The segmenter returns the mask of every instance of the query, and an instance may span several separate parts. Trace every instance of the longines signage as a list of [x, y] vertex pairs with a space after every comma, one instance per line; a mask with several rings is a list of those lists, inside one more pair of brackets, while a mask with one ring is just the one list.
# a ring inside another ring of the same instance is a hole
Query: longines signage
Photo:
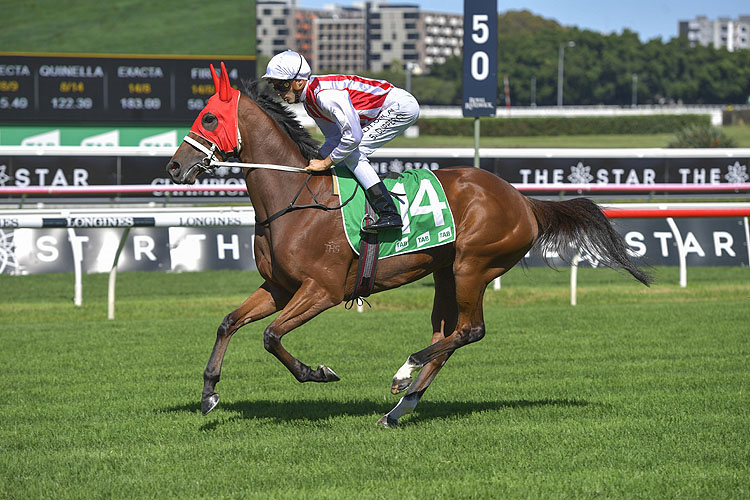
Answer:
[[[119, 270], [197, 271], [211, 269], [227, 269], [248, 270], [256, 268], [253, 253], [254, 227], [202, 227], [197, 222], [194, 227], [157, 228], [153, 227], [134, 227], [129, 234], [119, 264]], [[678, 240], [686, 250], [688, 266], [749, 266], [747, 232], [744, 218], [722, 218], [718, 219], [677, 219], [679, 234], [674, 233], [665, 219], [637, 219], [617, 220], [614, 225], [629, 245], [631, 254], [646, 264], [675, 266], [679, 265]], [[54, 272], [71, 272], [73, 268], [73, 255], [70, 234], [63, 228], [17, 229], [18, 223], [9, 218], [0, 218], [0, 273], [27, 274]], [[84, 227], [75, 229], [75, 238], [83, 245], [83, 272], [109, 272], [123, 229]], [[598, 267], [599, 263], [595, 256], [582, 254], [582, 265]], [[539, 255], [529, 255], [524, 260], [530, 266], [545, 266]], [[546, 255], [552, 262], [561, 267], [567, 264], [555, 255]]]

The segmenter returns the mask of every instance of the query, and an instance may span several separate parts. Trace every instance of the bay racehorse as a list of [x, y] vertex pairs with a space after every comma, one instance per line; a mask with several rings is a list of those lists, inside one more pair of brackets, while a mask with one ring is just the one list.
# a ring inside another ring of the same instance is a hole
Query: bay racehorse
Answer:
[[[483, 298], [487, 285], [517, 264], [532, 248], [567, 254], [572, 246], [596, 256], [605, 266], [626, 271], [647, 286], [652, 279], [629, 258], [627, 245], [594, 202], [583, 198], [560, 201], [543, 201], [526, 197], [504, 180], [486, 171], [471, 167], [438, 169], [435, 173], [445, 191], [453, 213], [456, 237], [453, 243], [382, 260], [378, 265], [373, 293], [394, 288], [433, 274], [434, 280], [431, 345], [410, 355], [394, 376], [391, 391], [396, 394], [407, 391], [394, 408], [377, 422], [384, 426], [397, 426], [399, 417], [413, 410], [437, 373], [456, 349], [484, 338]], [[319, 206], [337, 207], [341, 201], [333, 194], [331, 171], [313, 174], [248, 167], [243, 171], [249, 196], [256, 214], [254, 257], [264, 283], [222, 321], [204, 375], [201, 410], [204, 415], [218, 405], [219, 397], [215, 390], [228, 344], [237, 329], [281, 311], [263, 332], [264, 346], [301, 382], [338, 382], [338, 374], [323, 364], [314, 369], [298, 360], [281, 345], [283, 336], [328, 309], [341, 303], [353, 293], [358, 260], [345, 237], [340, 210], [322, 210]], [[245, 163], [282, 165], [303, 168], [317, 153], [317, 144], [295, 119], [295, 115], [251, 83], [242, 94], [230, 86], [224, 70], [219, 78], [211, 69], [217, 91], [199, 115], [193, 127], [167, 165], [167, 173], [175, 184], [193, 184], [198, 174], [209, 170], [215, 161], [235, 157]], [[315, 205], [319, 208], [287, 209], [294, 198], [296, 206]]]

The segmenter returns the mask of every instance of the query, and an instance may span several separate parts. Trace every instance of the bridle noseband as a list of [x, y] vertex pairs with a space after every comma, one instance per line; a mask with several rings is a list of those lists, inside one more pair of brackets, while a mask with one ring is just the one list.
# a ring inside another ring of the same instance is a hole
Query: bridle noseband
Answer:
[[205, 146], [187, 135], [182, 139], [193, 147], [206, 155], [205, 157], [195, 164], [203, 173], [209, 173], [211, 169], [216, 166], [219, 166], [218, 163], [229, 163], [217, 157], [216, 154], [218, 152], [224, 160], [231, 158], [239, 159], [241, 148], [241, 137], [238, 129], [237, 133], [238, 139], [238, 147], [231, 152], [227, 152], [219, 149], [215, 143], [206, 139], [211, 145], [211, 149], [209, 149]]
[[[215, 143], [206, 139], [211, 145], [211, 150], [199, 142], [186, 135], [183, 140], [196, 149], [207, 155], [198, 162], [194, 164], [202, 173], [210, 173], [210, 170], [215, 167], [225, 167], [256, 168], [295, 172], [309, 173], [303, 168], [294, 167], [282, 165], [254, 163], [246, 163], [238, 161], [225, 161], [229, 159], [239, 160], [241, 149], [241, 140], [238, 129], [238, 147], [230, 152], [220, 150]], [[223, 156], [223, 160], [217, 157], [216, 152]]]

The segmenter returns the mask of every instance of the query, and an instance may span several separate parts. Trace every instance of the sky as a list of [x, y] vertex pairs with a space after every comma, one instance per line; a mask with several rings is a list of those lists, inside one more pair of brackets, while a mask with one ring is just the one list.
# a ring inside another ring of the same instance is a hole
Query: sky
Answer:
[[[622, 32], [625, 27], [639, 34], [640, 39], [644, 42], [653, 38], [661, 38], [665, 41], [678, 35], [678, 21], [693, 19], [701, 14], [712, 20], [723, 17], [737, 18], [741, 15], [750, 15], [750, 0], [673, 0], [669, 1], [651, 0], [628, 0], [624, 1], [598, 0], [497, 0], [499, 12], [525, 9], [545, 18], [551, 18], [566, 26], [576, 26], [605, 34]], [[390, 4], [418, 4], [422, 10], [440, 12], [463, 13], [464, 0], [390, 0]], [[299, 7], [322, 8], [325, 4], [354, 5], [354, 0], [298, 0]]]

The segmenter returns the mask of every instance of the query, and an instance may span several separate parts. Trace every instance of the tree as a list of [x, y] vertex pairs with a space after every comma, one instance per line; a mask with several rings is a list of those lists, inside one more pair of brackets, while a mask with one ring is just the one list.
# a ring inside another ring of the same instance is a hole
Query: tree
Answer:
[[[675, 37], [666, 42], [656, 38], [642, 43], [636, 33], [626, 29], [622, 32], [605, 35], [588, 30], [560, 26], [557, 22], [536, 16], [527, 11], [508, 11], [498, 17], [498, 90], [502, 92], [504, 76], [509, 76], [512, 103], [527, 105], [531, 102], [532, 80], [535, 79], [535, 101], [537, 105], [556, 105], [558, 52], [560, 44], [574, 41], [576, 46], [565, 51], [564, 66], [564, 100], [566, 104], [593, 105], [601, 104], [626, 106], [632, 103], [633, 75], [637, 75], [638, 103], [653, 104], [685, 103], [690, 104], [727, 104], [746, 103], [750, 94], [750, 50], [729, 51], [710, 47], [691, 47], [687, 40]], [[429, 75], [413, 79], [413, 92], [423, 104], [460, 104], [462, 67], [461, 57], [453, 57], [444, 64], [431, 67]]]

